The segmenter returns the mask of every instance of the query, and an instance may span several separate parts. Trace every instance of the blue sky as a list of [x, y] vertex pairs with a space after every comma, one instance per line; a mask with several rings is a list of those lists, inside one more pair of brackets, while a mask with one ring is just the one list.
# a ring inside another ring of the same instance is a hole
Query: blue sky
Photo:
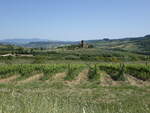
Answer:
[[150, 33], [150, 0], [0, 0], [0, 39], [11, 38], [47, 38], [51, 40], [77, 40], [111, 38], [120, 38], [127, 37], [142, 36]]

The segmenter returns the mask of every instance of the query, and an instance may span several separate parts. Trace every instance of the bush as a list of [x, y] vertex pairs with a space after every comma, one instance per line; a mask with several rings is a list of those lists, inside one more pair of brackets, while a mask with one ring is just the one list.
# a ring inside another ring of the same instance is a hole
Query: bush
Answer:
[[94, 67], [90, 66], [89, 67], [88, 78], [91, 80], [97, 80], [99, 77], [97, 65], [95, 63]]

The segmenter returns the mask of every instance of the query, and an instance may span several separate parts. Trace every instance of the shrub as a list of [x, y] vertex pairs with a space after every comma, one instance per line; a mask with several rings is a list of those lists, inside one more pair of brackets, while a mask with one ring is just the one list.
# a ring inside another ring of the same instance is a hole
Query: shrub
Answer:
[[89, 67], [88, 78], [91, 80], [97, 80], [99, 77], [97, 65], [95, 63], [94, 67], [90, 66]]

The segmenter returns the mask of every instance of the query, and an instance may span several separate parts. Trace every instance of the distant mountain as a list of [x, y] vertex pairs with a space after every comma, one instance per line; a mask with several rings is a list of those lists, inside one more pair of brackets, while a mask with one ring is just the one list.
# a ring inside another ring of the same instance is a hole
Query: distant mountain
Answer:
[[4, 39], [0, 40], [0, 43], [4, 44], [8, 44], [15, 45], [22, 46], [31, 42], [35, 42], [48, 41], [48, 39], [44, 39], [34, 38], [30, 38], [32, 39], [26, 38], [28, 39], [22, 38], [24, 39]]
[[62, 46], [73, 44], [77, 44], [80, 42], [78, 41], [42, 41], [38, 42], [31, 42], [25, 45], [25, 47], [39, 48], [53, 48], [57, 47]]

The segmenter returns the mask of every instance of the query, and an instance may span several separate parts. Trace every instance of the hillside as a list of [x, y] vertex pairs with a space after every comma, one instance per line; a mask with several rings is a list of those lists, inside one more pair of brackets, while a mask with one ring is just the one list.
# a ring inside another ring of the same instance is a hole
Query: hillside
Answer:
[[12, 49], [16, 49], [20, 47], [18, 47], [13, 45], [9, 45], [1, 44], [0, 42], [0, 55], [3, 54], [7, 54], [12, 52]]
[[[139, 54], [146, 55], [150, 55], [150, 35], [147, 35], [143, 37], [131, 38], [118, 39], [114, 39], [92, 40], [87, 40], [84, 42], [94, 46], [94, 48], [90, 48], [80, 49], [82, 48], [75, 49], [69, 50], [71, 49], [63, 48], [71, 45], [76, 45], [80, 43], [80, 41], [48, 41], [30, 42], [27, 44], [21, 44], [23, 48], [22, 48], [18, 46], [10, 45], [0, 44], [0, 54], [6, 54], [14, 52], [21, 53], [39, 55], [48, 55], [50, 58], [55, 59], [81, 59], [79, 60], [88, 59], [94, 60], [97, 59], [101, 59], [105, 58], [106, 61], [107, 57], [109, 59], [112, 57], [116, 57], [120, 59], [121, 61], [122, 57], [125, 59], [130, 59], [131, 55], [133, 59], [133, 57], [140, 57], [137, 59], [141, 59], [141, 60], [146, 56], [139, 56]], [[50, 48], [56, 48], [51, 50]], [[62, 48], [57, 48], [57, 47], [61, 47]], [[34, 48], [36, 49], [31, 49]], [[41, 49], [44, 48], [46, 49]]]
[[[112, 39], [94, 40], [85, 40], [85, 42], [90, 44], [94, 45], [95, 48], [98, 48], [108, 50], [113, 50], [126, 51], [145, 54], [150, 54], [150, 35], [147, 35], [143, 37], [142, 37], [122, 38], [124, 39]], [[50, 41], [46, 39], [6, 39], [4, 40], [0, 40], [0, 43], [4, 44], [8, 44], [20, 46], [34, 48], [53, 48], [60, 47], [68, 45], [75, 45], [80, 43], [80, 41]]]
[[[94, 45], [95, 48], [98, 48], [108, 50], [113, 50], [126, 51], [145, 54], [150, 54], [150, 35], [147, 35], [143, 37], [136, 37], [128, 38], [118, 39], [98, 40], [85, 40], [85, 42], [90, 44]], [[25, 47], [38, 48], [54, 48], [62, 46], [78, 44], [81, 42], [79, 41], [37, 41], [39, 42], [34, 41], [23, 45], [21, 45]]]
[[118, 39], [104, 40], [90, 40], [86, 42], [93, 44], [95, 47], [103, 49], [115, 50], [124, 51], [134, 52], [139, 53], [146, 54], [150, 54], [150, 35], [147, 35], [143, 37], [131, 38]]

